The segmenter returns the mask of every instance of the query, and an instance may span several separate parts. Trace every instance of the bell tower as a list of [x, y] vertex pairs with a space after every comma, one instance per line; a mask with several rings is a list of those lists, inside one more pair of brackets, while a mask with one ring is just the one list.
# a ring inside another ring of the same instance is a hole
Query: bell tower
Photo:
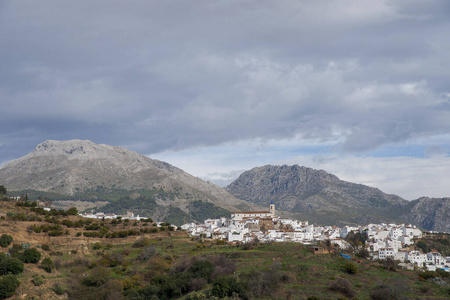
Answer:
[[273, 217], [275, 216], [275, 205], [273, 201], [273, 199], [270, 203], [270, 207], [269, 208], [270, 212]]

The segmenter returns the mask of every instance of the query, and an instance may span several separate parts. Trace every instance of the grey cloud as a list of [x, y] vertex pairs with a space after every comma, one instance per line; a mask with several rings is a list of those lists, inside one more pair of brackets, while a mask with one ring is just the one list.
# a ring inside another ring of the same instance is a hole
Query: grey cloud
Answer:
[[262, 3], [258, 1], [202, 1], [196, 4], [180, 1], [107, 1], [80, 1], [65, 3], [57, 1], [6, 1], [0, 14], [0, 58], [2, 65], [0, 72], [0, 102], [3, 116], [0, 120], [1, 158], [8, 159], [25, 154], [40, 141], [47, 139], [89, 138], [96, 142], [130, 146], [134, 150], [144, 153], [154, 153], [170, 149], [178, 150], [198, 146], [207, 146], [248, 139], [280, 139], [298, 136], [318, 141], [344, 140], [339, 146], [344, 151], [357, 152], [446, 132], [450, 129], [449, 112], [440, 95], [448, 92], [449, 73], [444, 67], [449, 60], [447, 35], [449, 31], [448, 5], [446, 1], [436, 1], [426, 6], [420, 1], [374, 1], [370, 2], [350, 1], [338, 2], [320, 1], [306, 2], [284, 1]]

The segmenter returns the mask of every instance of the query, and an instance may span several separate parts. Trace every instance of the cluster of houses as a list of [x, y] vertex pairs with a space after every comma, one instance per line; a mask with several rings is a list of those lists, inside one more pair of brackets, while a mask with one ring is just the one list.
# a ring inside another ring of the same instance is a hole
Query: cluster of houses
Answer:
[[133, 212], [127, 211], [128, 212], [124, 215], [117, 215], [113, 213], [106, 213], [100, 212], [93, 214], [95, 213], [85, 213], [81, 214], [81, 212], [79, 215], [85, 218], [100, 219], [104, 220], [105, 219], [115, 219], [120, 218], [126, 220], [124, 219], [134, 220], [138, 221], [142, 219], [146, 219], [139, 216], [140, 215], [135, 216]]
[[272, 200], [268, 211], [240, 212], [232, 213], [230, 218], [206, 219], [203, 224], [191, 223], [185, 224], [180, 227], [187, 231], [193, 236], [201, 236], [207, 238], [225, 240], [229, 242], [242, 243], [252, 242], [256, 239], [262, 242], [299, 242], [305, 244], [315, 244], [320, 241], [329, 240], [332, 245], [337, 245], [341, 250], [352, 246], [345, 240], [351, 232], [366, 232], [368, 239], [364, 246], [369, 252], [371, 258], [383, 260], [389, 258], [403, 262], [404, 268], [424, 267], [429, 270], [435, 271], [437, 267], [449, 271], [450, 263], [450, 257], [443, 257], [437, 252], [423, 253], [417, 250], [413, 241], [422, 237], [422, 231], [415, 226], [410, 225], [382, 224], [370, 224], [363, 226], [347, 226], [340, 228], [336, 226], [316, 226], [308, 223], [290, 219], [278, 217], [275, 210], [275, 205]]

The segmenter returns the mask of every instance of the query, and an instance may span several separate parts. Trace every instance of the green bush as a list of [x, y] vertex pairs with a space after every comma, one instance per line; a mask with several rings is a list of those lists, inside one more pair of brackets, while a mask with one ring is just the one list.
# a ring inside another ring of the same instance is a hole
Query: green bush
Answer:
[[41, 276], [37, 274], [36, 274], [32, 277], [34, 278], [30, 281], [36, 286], [39, 286], [43, 284], [44, 282], [44, 278]]
[[55, 293], [55, 294], [59, 295], [63, 295], [65, 292], [64, 288], [60, 285], [59, 284], [55, 284], [52, 288], [52, 289]]
[[7, 234], [3, 234], [0, 238], [0, 246], [4, 248], [8, 247], [12, 242], [13, 241], [13, 237], [12, 236]]
[[13, 275], [5, 275], [0, 280], [0, 299], [4, 299], [12, 296], [20, 285], [20, 283], [18, 279]]
[[41, 253], [35, 248], [29, 248], [23, 251], [23, 262], [28, 263], [38, 263], [41, 257]]
[[44, 243], [41, 247], [42, 250], [46, 251], [50, 251], [50, 249], [49, 245], [45, 244]]
[[22, 273], [24, 270], [24, 266], [23, 262], [16, 258], [12, 258], [7, 260], [6, 265], [8, 272], [15, 275]]
[[41, 267], [48, 273], [50, 273], [53, 271], [51, 270], [55, 268], [54, 262], [49, 258], [47, 257], [43, 259], [41, 263]]
[[200, 292], [197, 292], [195, 291], [188, 294], [185, 299], [188, 300], [207, 300], [208, 298], [204, 293]]
[[206, 260], [198, 260], [194, 262], [194, 264], [189, 268], [188, 272], [192, 274], [193, 278], [203, 278], [208, 281], [210, 281], [211, 276], [214, 270], [214, 266], [210, 261]]
[[215, 296], [222, 298], [226, 297], [231, 296], [235, 293], [240, 294], [242, 289], [236, 277], [220, 277], [216, 279], [216, 280], [213, 284], [212, 294]]
[[347, 261], [343, 266], [342, 268], [344, 272], [348, 273], [349, 274], [356, 274], [358, 270], [357, 269], [356, 265], [351, 262]]
[[10, 273], [15, 275], [19, 274], [23, 272], [24, 268], [23, 262], [16, 258], [8, 258], [4, 253], [0, 253], [0, 275], [5, 275]]

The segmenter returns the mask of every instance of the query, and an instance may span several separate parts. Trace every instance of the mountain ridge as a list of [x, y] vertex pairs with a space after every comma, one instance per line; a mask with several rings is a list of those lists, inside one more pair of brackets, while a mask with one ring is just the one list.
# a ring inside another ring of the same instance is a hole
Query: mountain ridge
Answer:
[[[193, 176], [176, 167], [164, 162], [153, 159], [121, 147], [94, 143], [87, 140], [53, 141], [49, 140], [41, 143], [27, 155], [7, 163], [0, 169], [0, 184], [7, 186], [9, 191], [33, 190], [73, 196], [82, 195], [86, 192], [110, 190], [127, 191], [150, 190], [148, 191], [163, 190], [171, 193], [170, 201], [162, 199], [156, 192], [150, 193], [158, 207], [166, 206], [167, 210], [171, 207], [176, 207], [185, 213], [189, 214], [189, 205], [194, 201], [200, 200], [205, 202], [209, 202], [228, 211], [238, 210], [240, 208], [251, 208], [252, 206], [228, 193], [222, 188]], [[155, 212], [154, 216], [164, 216], [165, 212]]]
[[450, 208], [450, 201], [445, 198], [438, 200], [430, 198], [424, 198], [420, 200], [408, 201], [396, 195], [384, 193], [377, 188], [341, 180], [336, 176], [323, 170], [317, 170], [299, 165], [287, 166], [266, 165], [243, 172], [238, 178], [225, 188], [229, 192], [237, 197], [257, 205], [266, 205], [273, 200], [277, 205], [278, 210], [287, 211], [299, 218], [322, 224], [326, 223], [340, 225], [374, 222], [401, 222], [414, 223], [428, 230], [439, 230], [450, 232], [449, 216]]

